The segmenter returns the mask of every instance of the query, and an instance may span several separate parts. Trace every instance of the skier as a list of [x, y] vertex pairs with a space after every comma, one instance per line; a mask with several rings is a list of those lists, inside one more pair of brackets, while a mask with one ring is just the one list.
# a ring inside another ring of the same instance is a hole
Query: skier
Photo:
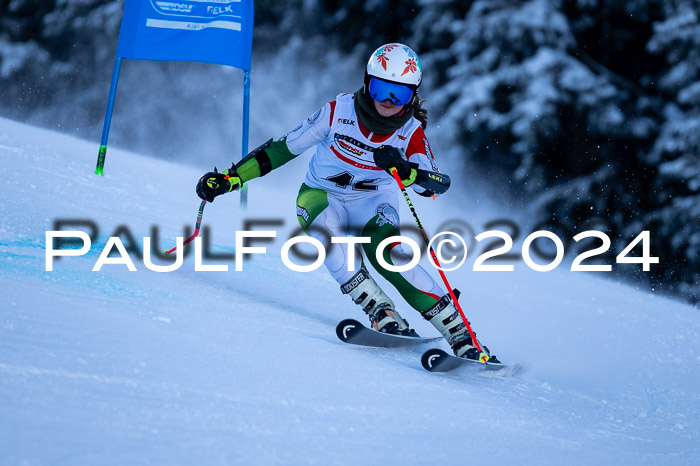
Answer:
[[[270, 140], [227, 170], [207, 173], [199, 180], [196, 190], [201, 199], [211, 202], [219, 195], [239, 189], [243, 183], [262, 176], [290, 161], [311, 147], [316, 148], [297, 198], [297, 216], [304, 232], [324, 242], [324, 236], [338, 237], [351, 235], [369, 238], [370, 242], [362, 245], [366, 257], [375, 270], [396, 288], [403, 298], [438, 330], [448, 342], [456, 356], [475, 359], [486, 356], [478, 351], [449, 294], [420, 266], [401, 273], [386, 270], [378, 264], [375, 253], [379, 243], [386, 238], [399, 235], [398, 186], [388, 170], [395, 166], [405, 186], [411, 186], [421, 197], [435, 194], [417, 183], [418, 168], [438, 172], [437, 165], [424, 132], [427, 122], [427, 111], [422, 108], [418, 93], [422, 78], [422, 65], [416, 53], [404, 44], [392, 43], [378, 47], [367, 63], [363, 87], [353, 94], [340, 94], [276, 142]], [[344, 246], [335, 245], [328, 250], [325, 265], [340, 287], [369, 317], [370, 323], [377, 331], [403, 335], [416, 335], [397, 311], [394, 303], [371, 276], [360, 255], [355, 251], [353, 272], [349, 271], [349, 253]], [[384, 259], [388, 264], [407, 263], [410, 258], [399, 243], [384, 249]]]

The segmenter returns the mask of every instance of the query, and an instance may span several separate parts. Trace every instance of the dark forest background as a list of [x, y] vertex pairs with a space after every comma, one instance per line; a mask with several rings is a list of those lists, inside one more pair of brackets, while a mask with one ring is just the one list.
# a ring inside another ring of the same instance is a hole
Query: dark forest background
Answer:
[[[254, 67], [257, 60], [288, 59], [301, 78], [319, 68], [330, 52], [358, 68], [374, 47], [391, 40], [412, 45], [421, 56], [426, 73], [422, 91], [428, 98], [432, 126], [465, 155], [464, 169], [473, 164], [531, 213], [532, 223], [568, 238], [586, 229], [604, 230], [612, 240], [612, 249], [604, 258], [608, 264], [642, 229], [651, 231], [651, 254], [662, 259], [645, 274], [640, 267], [625, 267], [625, 278], [695, 303], [700, 300], [700, 0], [531, 0], [527, 1], [409, 0], [256, 0]], [[0, 115], [99, 140], [123, 4], [113, 0], [0, 0]], [[122, 146], [159, 152], [148, 144], [178, 133], [179, 122], [167, 102], [154, 101], [127, 112], [134, 119], [158, 113], [159, 129], [125, 130]], [[171, 73], [214, 73], [196, 64], [155, 63], [131, 79], [167, 82]], [[178, 102], [196, 115], [201, 95], [187, 86], [173, 87]], [[208, 94], [223, 96], [228, 86], [213, 79]], [[318, 56], [320, 64], [303, 65]], [[132, 98], [148, 101], [147, 93]], [[295, 53], [283, 52], [296, 43]]]

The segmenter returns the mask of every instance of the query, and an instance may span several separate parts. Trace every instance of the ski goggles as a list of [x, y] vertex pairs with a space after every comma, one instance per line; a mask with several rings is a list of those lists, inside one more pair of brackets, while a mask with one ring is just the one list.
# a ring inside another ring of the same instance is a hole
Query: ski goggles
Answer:
[[382, 102], [389, 99], [394, 105], [406, 105], [411, 101], [414, 95], [414, 89], [410, 86], [386, 81], [373, 77], [369, 80], [369, 92], [371, 97], [378, 102]]

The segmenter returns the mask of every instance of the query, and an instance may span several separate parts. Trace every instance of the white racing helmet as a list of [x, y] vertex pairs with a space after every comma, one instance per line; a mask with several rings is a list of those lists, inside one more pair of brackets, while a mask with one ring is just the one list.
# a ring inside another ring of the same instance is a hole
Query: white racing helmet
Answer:
[[422, 77], [422, 64], [417, 54], [408, 46], [398, 43], [390, 43], [379, 47], [372, 55], [367, 63], [365, 77], [365, 91], [374, 99], [379, 101], [390, 100], [396, 105], [405, 105], [412, 101], [421, 83]]

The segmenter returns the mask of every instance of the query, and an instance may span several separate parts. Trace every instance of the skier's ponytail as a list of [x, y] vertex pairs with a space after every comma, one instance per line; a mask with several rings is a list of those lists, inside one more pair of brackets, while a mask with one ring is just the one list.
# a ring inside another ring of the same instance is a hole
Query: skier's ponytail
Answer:
[[412, 106], [413, 110], [413, 116], [420, 121], [423, 129], [426, 129], [428, 120], [427, 109], [423, 108], [422, 104], [426, 101], [419, 99], [417, 93], [410, 105]]

